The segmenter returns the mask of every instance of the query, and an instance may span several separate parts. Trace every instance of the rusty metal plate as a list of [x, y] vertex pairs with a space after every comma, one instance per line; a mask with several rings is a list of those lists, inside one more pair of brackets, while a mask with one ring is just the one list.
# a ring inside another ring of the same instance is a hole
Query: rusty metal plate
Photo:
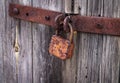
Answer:
[[90, 17], [75, 15], [77, 16], [72, 16], [72, 22], [74, 29], [74, 30], [82, 32], [96, 33], [101, 34], [117, 35], [120, 35], [120, 19], [118, 18], [112, 18], [98, 17]]
[[34, 22], [41, 23], [42, 24], [49, 25], [54, 27], [55, 25], [55, 17], [60, 14], [62, 13], [58, 12], [42, 9], [40, 8], [35, 8], [28, 6], [24, 6], [16, 4], [10, 4], [9, 7], [9, 14], [12, 18], [13, 17], [24, 20]]
[[[120, 19], [118, 18], [113, 18], [97, 17], [91, 17], [85, 16], [75, 15], [71, 15], [71, 20], [73, 28], [73, 30], [83, 32], [93, 33], [102, 34], [116, 35], [120, 35]], [[51, 26], [54, 28], [55, 28], [55, 18], [59, 15], [63, 13], [47, 10], [39, 8], [36, 8], [28, 6], [24, 6], [16, 4], [10, 4], [9, 9], [9, 15], [12, 17], [19, 18], [17, 19], [22, 19], [28, 21], [35, 22]]]

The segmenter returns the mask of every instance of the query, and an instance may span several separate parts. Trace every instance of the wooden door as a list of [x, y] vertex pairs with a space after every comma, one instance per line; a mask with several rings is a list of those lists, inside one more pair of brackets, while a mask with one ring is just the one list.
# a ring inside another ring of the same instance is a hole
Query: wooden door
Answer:
[[[64, 0], [0, 0], [0, 54], [0, 83], [120, 83], [119, 77], [120, 79], [120, 63], [119, 65], [120, 57], [120, 37], [116, 36], [102, 35], [86, 33], [80, 33], [74, 34], [74, 39], [75, 47], [74, 54], [72, 58], [65, 61], [62, 61], [55, 57], [54, 57], [48, 53], [48, 48], [51, 36], [54, 34], [54, 30], [45, 25], [41, 24], [33, 23], [21, 20], [16, 19], [9, 17], [8, 13], [8, 9], [9, 3], [14, 3], [31, 6], [36, 7], [38, 7], [51, 10], [64, 12]], [[120, 1], [118, 0], [78, 0], [79, 5], [81, 10], [80, 9], [80, 14], [84, 16], [93, 16], [112, 17], [119, 18], [120, 14], [120, 5], [119, 7]], [[14, 47], [15, 42], [16, 28], [15, 28], [17, 24], [18, 28], [18, 42], [20, 47], [19, 51], [18, 64], [18, 68], [17, 70], [16, 63], [16, 59]]]

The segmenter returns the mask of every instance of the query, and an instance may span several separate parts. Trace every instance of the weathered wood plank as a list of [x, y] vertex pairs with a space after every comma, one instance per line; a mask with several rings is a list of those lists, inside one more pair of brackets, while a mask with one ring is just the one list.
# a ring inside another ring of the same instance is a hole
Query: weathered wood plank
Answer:
[[0, 12], [2, 12], [0, 15], [0, 20], [1, 18], [0, 25], [0, 83], [3, 83], [4, 82], [4, 78], [3, 65], [4, 57], [4, 53], [5, 47], [4, 49], [5, 46], [3, 41], [5, 41], [4, 34], [5, 36], [5, 2], [6, 1], [2, 0], [0, 2]]
[[[89, 34], [78, 33], [76, 41], [79, 41], [76, 43], [79, 43], [79, 51], [77, 57], [78, 59], [77, 64], [78, 62], [77, 69], [77, 78], [76, 82], [79, 83], [87, 83], [87, 78], [88, 76], [87, 75], [88, 71], [87, 73], [88, 66], [87, 62], [88, 64], [88, 51], [89, 47], [88, 49], [88, 45], [87, 41], [88, 43], [88, 38]], [[87, 6], [88, 0], [79, 0], [80, 2], [81, 12], [80, 10], [81, 15], [85, 15], [86, 16], [87, 15], [88, 5]]]
[[76, 38], [77, 34], [74, 34], [74, 47], [75, 45], [74, 52], [72, 58], [62, 62], [62, 77], [63, 83], [76, 83], [77, 77], [77, 73], [76, 75], [77, 71], [76, 73], [77, 69], [77, 59], [78, 51], [78, 47], [77, 43], [78, 43], [76, 40]]
[[[80, 45], [79, 46], [79, 51], [78, 64], [77, 79], [77, 83], [119, 83], [119, 58], [120, 60], [119, 55], [119, 37], [102, 35], [91, 34], [87, 34], [83, 33], [82, 34], [78, 34], [78, 40]], [[91, 0], [87, 1], [83, 0], [79, 0], [81, 1], [80, 3], [86, 2], [83, 4], [81, 4], [81, 8], [83, 8], [86, 10], [81, 9], [81, 13], [82, 15], [97, 16], [99, 15], [108, 17], [120, 17], [118, 16], [117, 16], [119, 11], [119, 8], [118, 4], [119, 4], [118, 0], [112, 1], [114, 0], [104, 0], [104, 3], [103, 0]], [[115, 6], [114, 10], [115, 9], [114, 11], [113, 9], [114, 5]], [[117, 8], [118, 10], [116, 10], [115, 8]], [[87, 14], [86, 12], [87, 10]], [[89, 5], [86, 5], [87, 4]]]
[[79, 0], [80, 8], [80, 14], [86, 16], [87, 14], [87, 4], [88, 0]]
[[[76, 83], [77, 77], [77, 71], [76, 73], [77, 69], [77, 63], [78, 51], [79, 47], [78, 49], [78, 43], [80, 42], [76, 41], [77, 33], [75, 33], [74, 36], [73, 40], [74, 38], [74, 48], [75, 46], [74, 51], [72, 58], [62, 62], [62, 77], [63, 83]], [[74, 2], [74, 6], [73, 10], [74, 8], [74, 13], [79, 13], [78, 10], [79, 12], [78, 8], [79, 10], [79, 1], [78, 0], [74, 0], [75, 4]], [[65, 2], [68, 2], [68, 4], [66, 3], [65, 6], [66, 7], [68, 6], [66, 5], [70, 5], [69, 6], [73, 4], [69, 4], [69, 1], [65, 0], [67, 1]], [[71, 8], [64, 8], [67, 9], [68, 9], [69, 12], [67, 13], [70, 13], [70, 10], [73, 8], [69, 7]], [[72, 3], [72, 0], [71, 1]]]
[[[88, 48], [89, 46], [88, 52], [88, 56], [87, 63], [88, 65], [86, 69], [87, 71], [87, 73], [86, 78], [87, 82], [91, 83], [89, 82], [94, 83], [99, 83], [99, 66], [101, 62], [101, 58], [99, 58], [103, 56], [101, 56], [102, 50], [102, 45], [103, 47], [102, 43], [103, 45], [102, 41], [103, 43], [102, 39], [103, 41], [102, 36], [103, 35], [89, 34], [90, 35], [86, 37], [88, 37], [88, 42], [85, 43], [88, 43]], [[97, 0], [99, 1], [94, 0], [90, 0], [89, 2], [88, 0], [88, 6], [87, 15], [92, 16], [101, 16], [101, 6], [102, 0]], [[99, 41], [101, 42], [98, 42]]]
[[[61, 60], [58, 59], [53, 56], [50, 56], [49, 52], [48, 54], [48, 50], [50, 39], [51, 35], [52, 37], [53, 31], [53, 30], [44, 25], [37, 24], [33, 24], [33, 29], [32, 27], [33, 35], [33, 83], [61, 83], [62, 79], [61, 74], [62, 74], [61, 69]], [[61, 11], [62, 7], [62, 0], [33, 0], [33, 6], [36, 7], [40, 7], [46, 9], [54, 10], [57, 11]]]
[[[15, 20], [13, 18], [9, 17], [8, 13], [9, 3], [14, 1], [9, 0], [5, 0], [5, 10], [4, 9], [5, 13], [5, 19], [4, 17], [5, 21], [5, 26], [2, 28], [5, 28], [4, 37], [3, 35], [4, 41], [3, 40], [4, 44], [3, 42], [4, 47], [4, 51], [3, 49], [4, 55], [2, 56], [4, 56], [3, 60], [4, 58], [4, 69], [3, 67], [4, 71], [4, 76], [3, 80], [4, 78], [4, 83], [16, 83], [17, 82], [16, 77], [16, 67], [15, 56], [13, 47], [14, 43], [14, 39], [15, 29], [15, 25], [14, 27], [15, 23]], [[0, 4], [4, 4], [4, 3], [0, 3]]]
[[[19, 68], [18, 73], [18, 83], [33, 83], [32, 68], [33, 65], [32, 60], [33, 56], [32, 55], [32, 30], [31, 26], [32, 26], [30, 22], [27, 22], [22, 20], [20, 21], [19, 34], [19, 42], [20, 48], [19, 61], [18, 70]], [[32, 2], [32, 0], [18, 0], [19, 4], [31, 6]]]
[[[5, 0], [1, 0], [0, 3], [0, 12], [2, 12], [0, 15], [1, 20], [0, 23], [0, 77], [0, 83], [118, 83], [120, 82], [119, 78], [120, 70], [120, 37], [111, 36], [105, 35], [90, 34], [84, 33], [78, 33], [78, 35], [74, 37], [75, 43], [75, 49], [73, 57], [70, 59], [62, 62], [58, 59], [53, 56], [50, 56], [48, 52], [48, 48], [50, 40], [50, 38], [53, 34], [53, 30], [44, 25], [37, 24], [24, 21], [19, 21], [8, 16], [8, 8], [9, 2], [19, 3], [21, 4], [28, 5], [32, 5], [35, 7], [40, 7], [57, 11], [64, 11], [63, 8], [64, 6], [62, 5], [63, 1], [59, 0]], [[80, 1], [81, 11], [81, 15], [95, 16], [102, 15], [100, 16], [111, 17], [120, 17], [120, 5], [119, 7], [120, 1], [118, 0], [78, 0]], [[19, 23], [19, 40], [20, 50], [19, 61], [19, 65], [18, 78], [16, 75], [17, 72], [16, 67], [15, 55], [13, 45], [14, 47], [15, 33], [15, 26]]]
[[[119, 62], [120, 58], [119, 53], [119, 44], [120, 40], [119, 42], [119, 37], [111, 36], [103, 36], [103, 52], [102, 57], [103, 55], [102, 60], [102, 62], [100, 66], [101, 70], [101, 83], [120, 83], [118, 82], [119, 80], [119, 65], [120, 67]], [[103, 10], [104, 11], [103, 14], [104, 16], [109, 17], [118, 17], [117, 15], [115, 16], [116, 15], [114, 14], [119, 12], [119, 8], [120, 8], [119, 5], [120, 3], [118, 1], [120, 0], [115, 0], [115, 2], [114, 4], [114, 0], [110, 0], [108, 1], [104, 1], [104, 5]], [[119, 7], [118, 10], [116, 11], [117, 10], [113, 10], [114, 6], [117, 8], [118, 7]], [[112, 73], [109, 73], [110, 72]]]

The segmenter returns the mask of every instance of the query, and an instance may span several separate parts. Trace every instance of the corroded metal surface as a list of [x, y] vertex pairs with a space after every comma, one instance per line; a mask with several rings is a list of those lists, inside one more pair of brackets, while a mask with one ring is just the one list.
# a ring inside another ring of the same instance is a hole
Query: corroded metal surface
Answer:
[[74, 47], [73, 38], [73, 29], [71, 24], [70, 23], [68, 24], [70, 29], [70, 34], [69, 39], [66, 39], [62, 37], [60, 35], [59, 36], [57, 32], [56, 34], [52, 36], [49, 48], [49, 53], [59, 58], [65, 60], [63, 59], [67, 59], [70, 58], [73, 54]]
[[72, 42], [71, 44], [70, 41], [62, 38], [62, 37], [55, 35], [53, 35], [51, 39], [50, 45], [49, 48], [49, 53], [59, 58], [64, 60], [71, 57], [73, 55], [72, 52], [73, 54], [73, 50], [74, 46]]
[[74, 26], [74, 30], [82, 32], [94, 33], [103, 34], [116, 35], [120, 35], [120, 19], [116, 18], [112, 18], [98, 17], [90, 17], [75, 15], [77, 16], [73, 16], [71, 17], [73, 28]]
[[35, 22], [43, 24], [52, 26], [53, 28], [55, 25], [55, 17], [60, 14], [61, 14], [61, 13], [53, 11], [51, 11], [39, 8], [35, 8], [28, 6], [24, 6], [16, 4], [10, 4], [9, 7], [9, 14], [12, 18], [13, 17], [24, 20], [28, 21]]
[[[75, 15], [71, 15], [70, 18], [71, 23], [73, 27], [73, 30], [76, 31], [85, 32], [92, 33], [103, 34], [116, 35], [120, 35], [120, 19], [118, 18], [113, 18], [97, 17], [91, 17], [85, 16]], [[22, 19], [28, 21], [35, 22], [51, 26], [54, 28], [56, 27], [57, 29], [56, 24], [55, 20], [58, 15], [62, 14], [63, 13], [53, 11], [47, 10], [44, 9], [25, 6], [20, 5], [16, 4], [10, 4], [9, 11], [9, 15], [12, 17], [19, 18], [17, 19]], [[65, 29], [66, 30], [67, 30], [66, 26]]]

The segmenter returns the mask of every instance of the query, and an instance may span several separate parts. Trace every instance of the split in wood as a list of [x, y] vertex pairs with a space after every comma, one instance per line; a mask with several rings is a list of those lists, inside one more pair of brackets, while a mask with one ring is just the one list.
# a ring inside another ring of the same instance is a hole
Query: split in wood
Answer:
[[14, 47], [15, 51], [16, 64], [16, 76], [18, 76], [18, 69], [19, 57], [19, 50], [20, 48], [18, 42], [18, 26], [16, 26], [16, 34]]
[[18, 27], [16, 25], [16, 33], [15, 42], [14, 46], [15, 52], [19, 52], [20, 46], [19, 48], [18, 39]]

